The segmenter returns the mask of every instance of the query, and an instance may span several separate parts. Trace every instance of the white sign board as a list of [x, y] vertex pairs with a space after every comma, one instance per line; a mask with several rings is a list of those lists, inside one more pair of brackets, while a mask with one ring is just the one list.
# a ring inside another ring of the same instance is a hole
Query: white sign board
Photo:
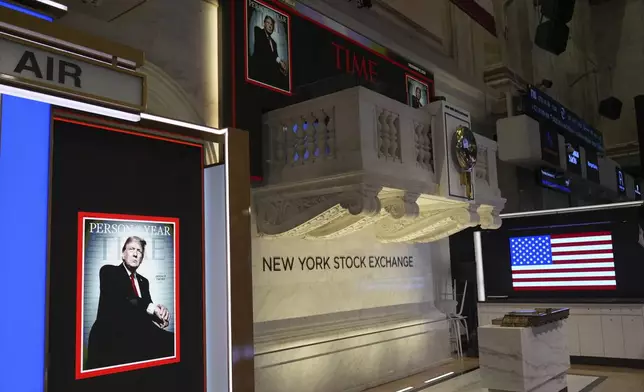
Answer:
[[0, 38], [0, 83], [11, 83], [25, 85], [37, 89], [52, 91], [72, 97], [81, 97], [98, 102], [143, 110], [145, 106], [145, 76], [138, 73], [74, 55], [41, 46], [36, 44], [28, 45], [10, 39]]

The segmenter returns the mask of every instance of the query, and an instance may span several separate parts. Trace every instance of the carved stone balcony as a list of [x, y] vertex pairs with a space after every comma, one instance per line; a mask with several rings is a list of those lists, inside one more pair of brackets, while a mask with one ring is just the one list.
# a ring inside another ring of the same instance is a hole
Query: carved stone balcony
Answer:
[[454, 121], [444, 120], [446, 111], [454, 110], [459, 122], [469, 124], [469, 114], [442, 102], [435, 103], [424, 109], [415, 109], [364, 88], [356, 87], [267, 113], [264, 118], [266, 145], [270, 151], [266, 177], [267, 185], [254, 191], [254, 204], [257, 215], [258, 233], [272, 237], [297, 237], [313, 239], [328, 239], [341, 237], [376, 224], [377, 239], [383, 242], [429, 242], [478, 224], [491, 228], [501, 226], [498, 214], [506, 201], [500, 197], [496, 175], [496, 142], [477, 136], [479, 150], [478, 163], [472, 177], [476, 191], [476, 200], [467, 200], [455, 179], [460, 178], [448, 148], [449, 128], [455, 128]]

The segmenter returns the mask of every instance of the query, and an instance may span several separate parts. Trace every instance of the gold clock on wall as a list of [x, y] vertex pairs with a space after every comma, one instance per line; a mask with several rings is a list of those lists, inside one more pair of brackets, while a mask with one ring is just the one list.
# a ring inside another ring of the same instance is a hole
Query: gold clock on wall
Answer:
[[461, 185], [465, 186], [466, 195], [468, 199], [473, 200], [472, 171], [476, 164], [478, 149], [474, 133], [467, 126], [461, 125], [456, 128], [452, 138], [452, 149], [455, 162], [461, 174]]

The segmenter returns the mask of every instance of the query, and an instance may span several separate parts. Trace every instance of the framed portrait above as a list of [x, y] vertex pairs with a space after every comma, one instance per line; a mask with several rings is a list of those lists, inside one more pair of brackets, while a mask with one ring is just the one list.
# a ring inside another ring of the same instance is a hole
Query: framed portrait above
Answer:
[[291, 46], [291, 27], [289, 15], [266, 3], [256, 0], [246, 0], [245, 15], [246, 81], [268, 89], [288, 95], [292, 95]]
[[[222, 17], [220, 21], [222, 58], [229, 59], [221, 63], [223, 74], [231, 76], [221, 85], [223, 96], [221, 118], [222, 125], [247, 130], [249, 134], [251, 169], [251, 181], [262, 182], [267, 151], [262, 141], [264, 126], [262, 118], [266, 113], [306, 101], [360, 86], [402, 103], [411, 105], [415, 88], [409, 89], [408, 82], [421, 88], [421, 105], [430, 102], [434, 93], [434, 76], [432, 72], [407, 58], [329, 17], [301, 1], [281, 0], [235, 0], [219, 2]], [[407, 75], [422, 83], [409, 82]]]
[[77, 357], [77, 379], [178, 362], [180, 341], [178, 286], [179, 256], [178, 252], [179, 220], [172, 218], [90, 213], [80, 212], [78, 218], [78, 230], [77, 331], [76, 351]]
[[407, 73], [406, 78], [407, 104], [414, 108], [421, 108], [427, 105], [429, 100], [429, 92], [430, 92], [428, 84], [408, 74]]

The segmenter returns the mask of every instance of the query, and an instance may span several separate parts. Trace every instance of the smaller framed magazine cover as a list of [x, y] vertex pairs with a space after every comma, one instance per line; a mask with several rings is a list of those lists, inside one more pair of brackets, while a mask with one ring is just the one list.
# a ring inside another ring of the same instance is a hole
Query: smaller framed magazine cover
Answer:
[[76, 378], [79, 379], [180, 362], [179, 253], [179, 219], [172, 218], [80, 212], [78, 218], [78, 238], [76, 346]]
[[407, 74], [405, 76], [406, 83], [407, 101], [408, 105], [414, 108], [421, 108], [427, 105], [429, 102], [431, 91], [429, 87], [428, 83], [422, 81], [416, 78], [411, 75]]

